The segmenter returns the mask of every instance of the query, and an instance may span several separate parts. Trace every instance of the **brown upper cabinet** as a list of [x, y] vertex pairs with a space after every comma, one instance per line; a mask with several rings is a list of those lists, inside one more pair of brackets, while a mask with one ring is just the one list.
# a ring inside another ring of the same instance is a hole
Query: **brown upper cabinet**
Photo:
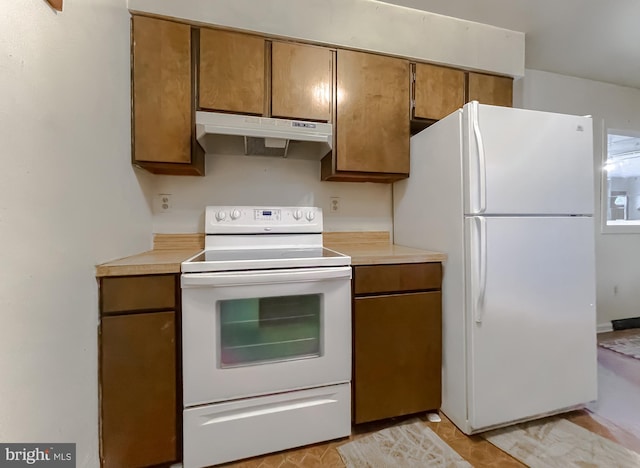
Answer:
[[475, 100], [485, 104], [509, 107], [512, 107], [513, 79], [509, 77], [505, 77], [468, 72], [468, 84], [467, 101], [471, 101]]
[[410, 64], [407, 60], [368, 53], [345, 50], [337, 50], [337, 96], [335, 138], [336, 142], [333, 153], [324, 158], [322, 164], [322, 180], [365, 181], [377, 181], [390, 182], [408, 177], [409, 171], [409, 135], [410, 89]]
[[306, 120], [322, 121], [326, 122], [331, 121], [333, 89], [333, 50], [327, 48], [275, 41], [272, 44], [271, 115], [275, 117]]
[[280, 41], [268, 41], [263, 38], [246, 34], [202, 28], [200, 34], [199, 109], [303, 120], [331, 121], [332, 100], [333, 54], [332, 49]]
[[194, 129], [193, 118], [191, 46], [191, 26], [183, 24], [135, 15], [132, 19], [132, 104], [133, 108], [132, 137], [132, 162], [154, 173], [171, 174], [204, 174], [204, 157], [195, 145], [193, 135]]
[[321, 160], [321, 180], [391, 182], [409, 177], [409, 135], [444, 117], [471, 100], [502, 106], [512, 106], [512, 79], [422, 63], [411, 64], [408, 60], [379, 54], [317, 46], [233, 31], [199, 27], [137, 15], [132, 17], [132, 99], [133, 107], [132, 138], [132, 162], [154, 173], [183, 175], [190, 174], [204, 175], [204, 152], [195, 139], [195, 111], [202, 110], [332, 123], [334, 132], [333, 151]]
[[414, 105], [412, 118], [416, 119], [439, 120], [463, 106], [465, 102], [465, 76], [464, 71], [430, 64], [418, 63], [415, 65], [414, 86]]
[[198, 107], [202, 109], [262, 115], [265, 109], [265, 56], [266, 44], [264, 38], [241, 33], [200, 28], [199, 97]]

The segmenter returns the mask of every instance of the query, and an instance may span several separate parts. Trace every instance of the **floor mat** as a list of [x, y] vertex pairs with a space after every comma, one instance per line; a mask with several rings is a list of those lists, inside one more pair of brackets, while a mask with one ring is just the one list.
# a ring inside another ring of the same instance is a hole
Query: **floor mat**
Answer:
[[614, 339], [601, 341], [599, 345], [605, 348], [610, 349], [619, 353], [633, 357], [640, 360], [640, 332], [639, 334]]
[[640, 455], [564, 419], [550, 418], [531, 422], [492, 431], [482, 434], [485, 439], [531, 468], [604, 467], [625, 467], [640, 466]]
[[467, 462], [421, 421], [415, 421], [406, 424], [385, 429], [352, 441], [337, 448], [347, 468], [411, 468], [427, 466], [431, 467], [464, 468], [473, 466]]

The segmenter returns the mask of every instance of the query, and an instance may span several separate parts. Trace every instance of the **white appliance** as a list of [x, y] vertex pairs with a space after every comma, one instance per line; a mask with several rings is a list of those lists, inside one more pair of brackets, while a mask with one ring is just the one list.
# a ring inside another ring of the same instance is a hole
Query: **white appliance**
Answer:
[[484, 105], [472, 102], [411, 138], [411, 178], [394, 184], [394, 243], [448, 253], [443, 271], [443, 412], [466, 434], [565, 411], [596, 399], [597, 388], [594, 226], [593, 222], [594, 190], [591, 118]]
[[322, 210], [312, 207], [209, 206], [205, 214], [205, 251], [182, 263], [183, 435], [183, 463], [185, 468], [208, 466], [350, 435], [351, 321], [351, 258], [322, 247]]
[[196, 124], [196, 138], [202, 148], [208, 153], [227, 153], [238, 154], [241, 150], [246, 155], [253, 155], [287, 157], [301, 159], [320, 160], [331, 151], [333, 141], [332, 124], [326, 123], [223, 113], [204, 111], [198, 111], [195, 116]]

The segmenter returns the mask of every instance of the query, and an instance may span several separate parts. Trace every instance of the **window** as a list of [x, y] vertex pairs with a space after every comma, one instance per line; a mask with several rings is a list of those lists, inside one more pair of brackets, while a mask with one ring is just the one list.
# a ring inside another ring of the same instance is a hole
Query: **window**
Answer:
[[220, 301], [220, 352], [219, 364], [223, 368], [320, 356], [321, 322], [321, 306], [322, 298], [320, 294], [229, 300]]
[[607, 129], [607, 139], [606, 152], [603, 156], [602, 210], [603, 232], [631, 232], [640, 233], [640, 132], [626, 131]]

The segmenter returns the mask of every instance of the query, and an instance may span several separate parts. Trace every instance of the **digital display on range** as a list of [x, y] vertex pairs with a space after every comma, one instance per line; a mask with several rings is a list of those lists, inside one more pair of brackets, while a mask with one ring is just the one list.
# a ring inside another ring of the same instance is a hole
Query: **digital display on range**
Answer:
[[281, 218], [281, 211], [278, 209], [254, 209], [254, 220], [274, 220], [279, 221]]

